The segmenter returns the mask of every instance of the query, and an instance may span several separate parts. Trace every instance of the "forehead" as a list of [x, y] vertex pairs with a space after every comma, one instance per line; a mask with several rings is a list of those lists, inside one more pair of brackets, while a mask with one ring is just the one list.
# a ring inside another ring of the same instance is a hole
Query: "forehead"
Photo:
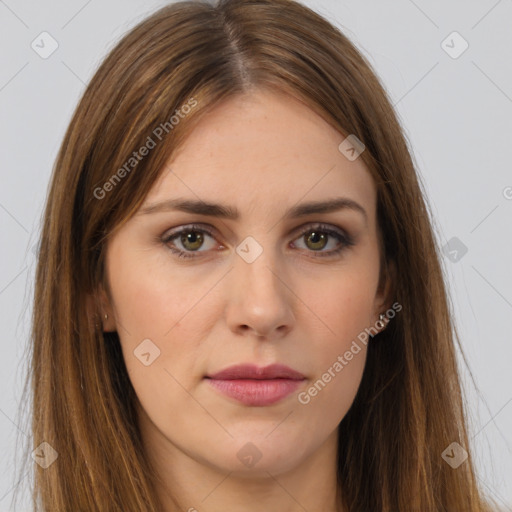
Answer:
[[145, 203], [167, 200], [178, 196], [236, 205], [243, 215], [248, 212], [278, 215], [283, 209], [297, 202], [339, 197], [347, 197], [363, 205], [371, 219], [374, 215], [376, 195], [373, 179], [360, 158], [350, 162], [337, 148], [345, 137], [302, 102], [286, 94], [260, 90], [241, 96], [235, 96], [220, 104], [202, 118], [175, 154], [171, 156], [161, 177], [148, 194]]

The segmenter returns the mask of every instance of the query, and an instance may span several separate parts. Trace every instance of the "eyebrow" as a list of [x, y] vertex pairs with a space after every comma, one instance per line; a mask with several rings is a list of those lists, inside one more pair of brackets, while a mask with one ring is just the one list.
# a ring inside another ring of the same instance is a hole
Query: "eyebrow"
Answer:
[[[232, 220], [238, 220], [241, 216], [239, 210], [235, 207], [197, 200], [176, 198], [146, 205], [141, 208], [139, 215], [170, 211], [180, 211], [188, 213], [222, 218]], [[363, 207], [354, 200], [344, 197], [337, 198], [321, 201], [314, 201], [302, 203], [291, 208], [284, 214], [284, 219], [298, 218], [312, 214], [329, 213], [341, 210], [350, 210], [358, 212], [363, 216], [366, 223], [368, 219], [367, 213]]]

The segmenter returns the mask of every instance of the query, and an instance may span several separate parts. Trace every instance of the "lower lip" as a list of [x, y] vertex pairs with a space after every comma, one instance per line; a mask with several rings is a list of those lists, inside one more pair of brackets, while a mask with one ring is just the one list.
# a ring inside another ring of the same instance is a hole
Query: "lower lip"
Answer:
[[263, 380], [247, 379], [226, 380], [208, 379], [212, 386], [224, 394], [246, 405], [253, 406], [264, 406], [273, 404], [283, 399], [295, 391], [301, 384], [303, 380], [281, 379], [267, 379]]

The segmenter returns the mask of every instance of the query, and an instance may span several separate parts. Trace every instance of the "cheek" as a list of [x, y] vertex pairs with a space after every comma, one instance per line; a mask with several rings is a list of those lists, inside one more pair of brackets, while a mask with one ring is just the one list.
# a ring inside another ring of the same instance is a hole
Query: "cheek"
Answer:
[[328, 427], [333, 428], [341, 421], [351, 407], [360, 385], [366, 361], [368, 337], [365, 332], [372, 305], [372, 301], [369, 293], [360, 280], [347, 279], [342, 284], [328, 285], [321, 297], [316, 298], [317, 305], [315, 311], [322, 320], [322, 325], [310, 314], [309, 329], [309, 345], [306, 349], [314, 362], [314, 372], [307, 386], [298, 398], [299, 403], [309, 411], [314, 427], [322, 430]]
[[377, 270], [369, 272], [364, 267], [358, 268], [353, 267], [345, 268], [334, 274], [328, 279], [323, 279], [318, 282], [321, 286], [302, 290], [302, 296], [306, 297], [305, 301], [311, 312], [306, 318], [306, 322], [314, 323], [321, 319], [320, 327], [327, 337], [316, 336], [317, 342], [330, 346], [333, 351], [346, 350], [350, 345], [352, 340], [372, 324], [374, 303], [378, 278]]
[[122, 254], [113, 246], [107, 262], [110, 285], [116, 310], [116, 317], [122, 330], [136, 338], [153, 337], [157, 339], [163, 339], [171, 332], [184, 326], [194, 314], [194, 309], [204, 298], [213, 284], [212, 278], [201, 279], [175, 265], [170, 265], [164, 250], [155, 257], [149, 257], [143, 251]]
[[204, 311], [203, 303], [208, 302], [207, 298], [202, 300], [208, 288], [187, 282], [183, 273], [172, 272], [159, 266], [151, 266], [125, 258], [117, 260], [117, 265], [110, 267], [110, 284], [116, 311], [117, 329], [128, 374], [142, 407], [162, 426], [167, 426], [172, 419], [170, 411], [176, 408], [187, 412], [190, 408], [190, 397], [185, 390], [191, 387], [195, 376], [193, 370], [201, 345], [202, 333], [208, 320], [201, 316]]
[[329, 279], [318, 280], [322, 287], [310, 288], [307, 294], [305, 289], [300, 293], [307, 298], [306, 303], [310, 309], [310, 313], [304, 315], [301, 329], [309, 333], [307, 350], [315, 358], [315, 373], [310, 391], [305, 399], [315, 403], [314, 408], [323, 409], [327, 415], [340, 418], [345, 415], [356, 395], [364, 370], [369, 339], [368, 334], [365, 330], [371, 326], [375, 296], [378, 278], [378, 267], [372, 267], [371, 257], [363, 263], [343, 268]]
[[[180, 393], [178, 382], [189, 388], [195, 376], [193, 370], [200, 355], [202, 342], [222, 313], [222, 308], [214, 298], [215, 293], [209, 293], [219, 276], [207, 276], [201, 277], [169, 264], [161, 259], [144, 260], [137, 252], [120, 254], [114, 246], [107, 261], [108, 273], [117, 322], [117, 328], [126, 365], [131, 380], [141, 400], [150, 407], [153, 402], [161, 405], [161, 400]], [[166, 390], [161, 398], [155, 390]]]

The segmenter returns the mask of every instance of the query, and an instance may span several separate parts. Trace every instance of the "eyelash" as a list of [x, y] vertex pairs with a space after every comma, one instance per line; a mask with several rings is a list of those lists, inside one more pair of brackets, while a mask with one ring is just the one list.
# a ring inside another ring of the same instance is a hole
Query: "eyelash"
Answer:
[[[333, 257], [339, 254], [346, 249], [356, 244], [353, 239], [349, 234], [332, 229], [329, 225], [318, 223], [307, 226], [307, 228], [301, 232], [297, 238], [303, 237], [306, 234], [316, 231], [332, 236], [337, 239], [340, 243], [339, 247], [333, 250], [326, 252], [315, 251], [311, 250], [307, 252], [316, 253], [316, 257]], [[208, 234], [210, 237], [215, 238], [212, 230], [204, 225], [192, 224], [163, 236], [161, 240], [170, 250], [180, 258], [187, 259], [201, 257], [194, 254], [208, 251], [183, 251], [168, 244], [183, 233], [198, 232]]]

